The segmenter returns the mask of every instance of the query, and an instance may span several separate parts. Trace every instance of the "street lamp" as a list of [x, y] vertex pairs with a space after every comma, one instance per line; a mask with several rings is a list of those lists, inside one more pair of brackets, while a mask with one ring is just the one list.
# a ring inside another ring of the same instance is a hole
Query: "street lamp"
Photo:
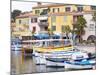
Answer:
[[75, 40], [76, 35], [75, 30], [76, 32], [77, 28], [73, 28], [73, 39], [72, 37], [73, 41], [73, 44], [74, 46], [76, 41]]

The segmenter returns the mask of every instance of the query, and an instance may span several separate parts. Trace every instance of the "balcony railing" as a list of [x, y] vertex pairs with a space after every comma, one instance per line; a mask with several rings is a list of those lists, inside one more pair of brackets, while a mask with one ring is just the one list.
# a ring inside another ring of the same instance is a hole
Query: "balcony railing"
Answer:
[[39, 22], [38, 25], [43, 26], [48, 26], [48, 22]]

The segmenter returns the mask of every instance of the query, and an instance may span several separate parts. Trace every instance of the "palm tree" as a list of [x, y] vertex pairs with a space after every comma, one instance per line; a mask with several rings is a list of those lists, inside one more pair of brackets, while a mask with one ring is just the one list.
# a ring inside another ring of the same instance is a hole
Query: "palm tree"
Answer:
[[93, 19], [92, 17], [93, 21], [96, 21], [96, 10], [93, 14]]
[[69, 26], [68, 24], [67, 27], [66, 25], [62, 31], [64, 34], [65, 32], [67, 37], [68, 35], [71, 31], [70, 27]]
[[[87, 23], [83, 16], [78, 16], [76, 23], [73, 25], [73, 29], [75, 33], [76, 33], [79, 38], [79, 42], [82, 42], [82, 35], [86, 34], [85, 33], [85, 32], [84, 28], [87, 27], [86, 24]], [[76, 29], [76, 30], [75, 31], [75, 29]]]
[[65, 28], [66, 35], [67, 34], [71, 32], [71, 30], [69, 26], [68, 24]]

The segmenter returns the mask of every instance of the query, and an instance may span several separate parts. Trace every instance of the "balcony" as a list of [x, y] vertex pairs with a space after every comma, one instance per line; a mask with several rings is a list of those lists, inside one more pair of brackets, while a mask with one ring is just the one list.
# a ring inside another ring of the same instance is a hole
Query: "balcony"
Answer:
[[39, 22], [38, 25], [43, 26], [48, 26], [49, 25], [48, 22]]
[[44, 20], [48, 20], [48, 16], [39, 16], [38, 19], [40, 21]]

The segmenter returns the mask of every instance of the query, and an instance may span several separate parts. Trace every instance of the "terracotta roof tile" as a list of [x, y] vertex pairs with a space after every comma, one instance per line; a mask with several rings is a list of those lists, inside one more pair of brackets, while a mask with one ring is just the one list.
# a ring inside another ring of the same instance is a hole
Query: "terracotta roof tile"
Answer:
[[55, 3], [57, 4], [50, 4], [46, 5], [48, 4], [44, 5], [39, 5], [31, 8], [34, 8], [32, 9], [39, 8], [51, 7], [63, 6], [67, 4], [59, 4]]
[[32, 12], [24, 12], [26, 13], [22, 13], [18, 16], [15, 18], [26, 18], [31, 16], [35, 16], [37, 15], [33, 15]]

